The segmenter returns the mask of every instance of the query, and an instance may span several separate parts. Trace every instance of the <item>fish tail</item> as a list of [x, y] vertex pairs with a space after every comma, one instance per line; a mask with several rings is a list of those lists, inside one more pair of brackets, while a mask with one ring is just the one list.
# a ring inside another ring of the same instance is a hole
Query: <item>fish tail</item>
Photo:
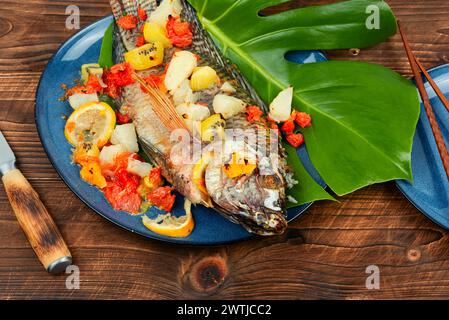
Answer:
[[[137, 16], [139, 7], [145, 10], [149, 14], [157, 8], [157, 0], [109, 0], [113, 15], [116, 21], [117, 21], [124, 16], [129, 15]], [[130, 51], [136, 48], [136, 43], [137, 37], [141, 35], [139, 31], [143, 22], [139, 20], [139, 28], [136, 30], [125, 30], [114, 25], [114, 32], [118, 36], [114, 37], [117, 41], [114, 42], [114, 59], [116, 63], [123, 62], [123, 55], [128, 51]]]
[[[195, 10], [187, 1], [182, 1], [183, 5], [183, 11], [182, 15], [183, 19], [189, 21], [191, 25], [193, 36], [193, 50], [202, 57], [207, 57], [207, 60], [214, 64], [214, 66], [221, 74], [226, 74], [235, 80], [239, 86], [241, 90], [247, 93], [246, 95], [258, 105], [267, 111], [266, 105], [260, 98], [257, 93], [236, 67], [226, 59], [207, 31], [203, 28]], [[226, 50], [226, 47], [221, 49]]]

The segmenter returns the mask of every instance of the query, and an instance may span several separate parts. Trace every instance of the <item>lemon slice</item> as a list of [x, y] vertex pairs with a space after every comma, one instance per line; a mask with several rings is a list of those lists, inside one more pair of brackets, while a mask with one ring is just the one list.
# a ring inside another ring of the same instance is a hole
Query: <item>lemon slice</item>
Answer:
[[77, 146], [83, 143], [91, 143], [101, 148], [103, 146], [109, 141], [113, 132], [116, 122], [116, 118], [114, 110], [107, 104], [103, 102], [90, 102], [84, 105], [83, 105], [73, 112], [67, 121], [65, 128], [65, 134], [66, 138], [72, 145]]
[[160, 215], [155, 219], [150, 219], [148, 216], [144, 215], [142, 219], [143, 225], [151, 231], [164, 236], [180, 238], [189, 236], [192, 232], [195, 226], [193, 216], [191, 212], [191, 203], [189, 200], [185, 200], [184, 207], [186, 215], [180, 217], [176, 217], [170, 214]]

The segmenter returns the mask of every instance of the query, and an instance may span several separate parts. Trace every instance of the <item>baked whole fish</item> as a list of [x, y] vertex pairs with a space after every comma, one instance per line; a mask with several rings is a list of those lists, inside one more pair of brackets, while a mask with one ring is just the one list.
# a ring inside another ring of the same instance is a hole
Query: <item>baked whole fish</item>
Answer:
[[[211, 207], [230, 220], [241, 225], [250, 232], [260, 235], [282, 234], [287, 227], [285, 203], [286, 165], [278, 134], [270, 129], [270, 123], [263, 117], [248, 118], [247, 108], [267, 108], [241, 74], [224, 58], [207, 33], [202, 28], [194, 10], [185, 0], [165, 0], [160, 3], [155, 0], [122, 1], [110, 0], [112, 10], [117, 23], [114, 34], [114, 58], [116, 63], [130, 62], [136, 71], [136, 82], [123, 88], [117, 100], [123, 113], [132, 118], [143, 149], [154, 162], [162, 168], [163, 175], [175, 189], [195, 204]], [[158, 104], [161, 100], [173, 106], [188, 130], [184, 135], [173, 127], [175, 117], [170, 108], [164, 109]], [[134, 28], [126, 26], [127, 16], [138, 16], [144, 13], [148, 15], [149, 27], [142, 28], [139, 22]], [[153, 62], [149, 69], [139, 63], [148, 54]], [[173, 44], [180, 43], [173, 46], [165, 40], [170, 36]], [[142, 86], [143, 78], [150, 87]], [[161, 30], [170, 23], [170, 30]], [[145, 46], [141, 40], [144, 35], [146, 41]], [[159, 55], [163, 46], [163, 56]]]

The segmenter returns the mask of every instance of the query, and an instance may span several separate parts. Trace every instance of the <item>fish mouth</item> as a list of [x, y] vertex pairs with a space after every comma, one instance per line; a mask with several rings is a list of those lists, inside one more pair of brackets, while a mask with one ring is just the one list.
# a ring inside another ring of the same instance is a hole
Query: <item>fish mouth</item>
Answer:
[[251, 233], [263, 236], [282, 235], [286, 230], [288, 226], [288, 223], [285, 212], [271, 212], [254, 211], [242, 210], [237, 212], [233, 212], [217, 205], [216, 203], [213, 203], [213, 209], [232, 222], [241, 225], [246, 230]]

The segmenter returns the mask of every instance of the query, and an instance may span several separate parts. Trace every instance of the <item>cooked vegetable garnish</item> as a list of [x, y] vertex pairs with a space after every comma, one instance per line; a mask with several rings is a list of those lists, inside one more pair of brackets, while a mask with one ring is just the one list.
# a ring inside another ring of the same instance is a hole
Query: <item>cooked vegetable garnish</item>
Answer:
[[246, 103], [240, 99], [235, 97], [230, 96], [221, 94], [217, 94], [214, 98], [213, 103], [213, 107], [215, 112], [221, 114], [226, 120], [244, 111], [246, 107]]
[[83, 143], [76, 148], [73, 154], [73, 161], [78, 164], [82, 165], [90, 162], [99, 160], [100, 152], [98, 146], [92, 143]]
[[127, 151], [133, 153], [137, 153], [139, 150], [138, 142], [134, 124], [128, 123], [129, 124], [117, 125], [115, 128], [110, 140], [112, 144], [120, 144], [124, 146]]
[[85, 103], [94, 102], [99, 102], [98, 96], [97, 93], [86, 94], [84, 93], [75, 93], [68, 97], [68, 100], [70, 104], [70, 105], [73, 109], [77, 109], [81, 106], [87, 104]]
[[161, 64], [164, 58], [164, 45], [160, 42], [156, 41], [156, 42], [149, 43], [126, 53], [125, 56], [125, 61], [129, 63], [136, 70], [144, 70]]
[[132, 78], [133, 69], [129, 63], [123, 63], [112, 66], [109, 70], [105, 70], [103, 76], [103, 80], [106, 86], [107, 86], [104, 91], [108, 95], [112, 98], [116, 99], [119, 95], [122, 87], [129, 85], [136, 81]]
[[167, 212], [171, 212], [175, 201], [175, 195], [172, 194], [172, 190], [174, 190], [170, 187], [166, 186], [164, 187], [160, 187], [151, 192], [147, 195], [147, 200], [155, 206]]
[[232, 94], [233, 94], [237, 91], [236, 90], [232, 84], [230, 82], [226, 81], [227, 82], [224, 82], [220, 89], [223, 93]]
[[204, 66], [206, 67], [199, 67], [194, 70], [190, 81], [190, 84], [193, 91], [198, 91], [202, 90], [207, 89], [216, 84], [219, 83], [219, 78], [215, 70], [208, 66]]
[[202, 121], [210, 116], [210, 111], [208, 107], [198, 104], [192, 104], [188, 103], [186, 104], [182, 104], [176, 107], [176, 111], [180, 114], [187, 126], [191, 131], [195, 130], [199, 132], [200, 128], [197, 127]]
[[311, 126], [312, 122], [311, 116], [309, 114], [302, 112], [298, 112], [295, 119], [296, 123], [303, 128], [305, 128]]
[[90, 64], [86, 64], [82, 65], [81, 70], [81, 77], [82, 75], [81, 81], [82, 79], [83, 84], [86, 84], [88, 80], [90, 74], [99, 75], [101, 76], [103, 72], [103, 70], [98, 63], [90, 63]]
[[278, 93], [278, 95], [273, 101], [270, 106], [270, 111], [269, 115], [271, 119], [278, 122], [282, 122], [288, 120], [291, 114], [292, 109], [293, 89], [294, 88], [290, 87]]
[[165, 85], [167, 89], [173, 93], [179, 88], [183, 82], [191, 76], [194, 70], [197, 66], [197, 60], [196, 56], [192, 53], [188, 51], [181, 51], [175, 53], [168, 67], [167, 72], [165, 78]]
[[293, 112], [289, 119], [282, 124], [281, 129], [284, 134], [289, 135], [293, 133], [295, 129], [295, 122], [296, 114], [297, 113]]
[[146, 10], [145, 10], [141, 7], [139, 5], [138, 10], [138, 16], [141, 21], [146, 21], [148, 17]]
[[100, 165], [98, 161], [93, 161], [82, 165], [82, 168], [80, 172], [80, 175], [83, 180], [101, 189], [105, 187], [106, 187], [107, 183], [105, 178], [102, 174]]
[[145, 185], [148, 189], [147, 194], [152, 192], [158, 188], [163, 186], [164, 184], [164, 180], [162, 176], [161, 168], [155, 168], [153, 169], [152, 169], [148, 176], [144, 178], [144, 183]]
[[122, 17], [116, 21], [118, 26], [126, 30], [131, 30], [137, 28], [137, 26], [138, 20], [136, 16], [131, 15], [127, 15]]
[[243, 175], [248, 175], [252, 173], [257, 167], [257, 165], [249, 160], [241, 157], [235, 153], [234, 154], [233, 152], [231, 161], [223, 166], [223, 170], [227, 176], [231, 179], [237, 178]]
[[211, 142], [217, 139], [225, 139], [225, 130], [226, 122], [222, 118], [220, 114], [215, 114], [202, 121], [201, 126], [201, 137], [203, 141]]
[[160, 25], [165, 27], [167, 23], [169, 15], [170, 16], [172, 16], [176, 17], [180, 15], [182, 10], [182, 6], [180, 2], [180, 0], [163, 0], [157, 8], [157, 9], [152, 12], [149, 18], [149, 22], [154, 22]]
[[162, 43], [165, 48], [169, 48], [172, 47], [172, 44], [168, 37], [165, 27], [159, 25], [159, 24], [152, 22], [147, 22], [144, 26], [144, 36], [146, 41], [149, 42], [158, 42]]
[[264, 113], [259, 107], [255, 106], [248, 106], [246, 109], [247, 114], [247, 118], [248, 122], [252, 123], [254, 122], [261, 121], [261, 118]]
[[296, 148], [300, 147], [304, 142], [304, 136], [300, 133], [296, 134], [290, 134], [286, 136], [286, 140], [290, 143], [289, 144]]
[[179, 16], [176, 18], [172, 16], [168, 16], [168, 21], [166, 26], [168, 37], [173, 45], [179, 48], [184, 48], [189, 47], [192, 43], [193, 39], [193, 35], [190, 28], [190, 24], [187, 22], [182, 22]]

